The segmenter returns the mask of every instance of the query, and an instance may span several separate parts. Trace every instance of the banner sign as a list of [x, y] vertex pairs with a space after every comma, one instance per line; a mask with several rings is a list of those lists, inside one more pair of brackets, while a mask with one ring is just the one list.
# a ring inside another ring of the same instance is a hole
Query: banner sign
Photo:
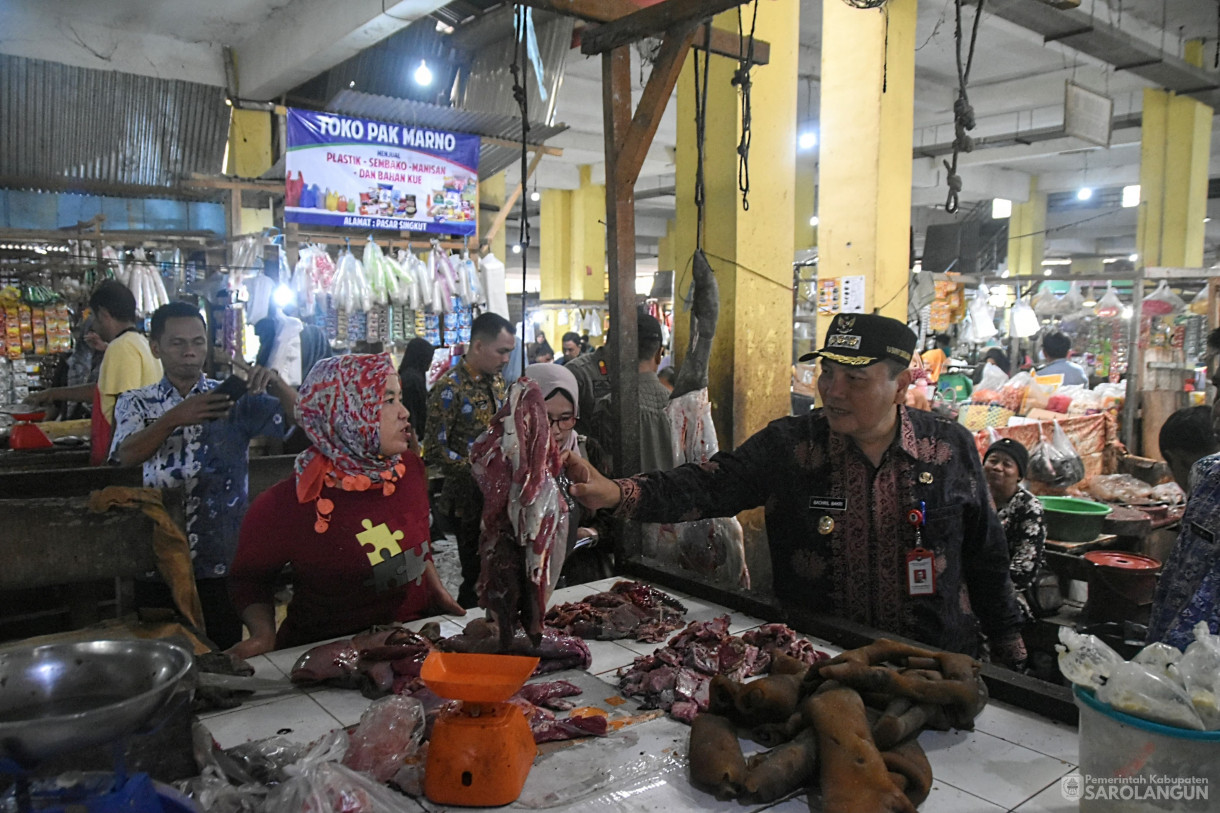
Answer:
[[313, 225], [426, 232], [454, 235], [475, 235], [477, 224], [477, 171], [480, 137], [318, 112], [289, 109], [287, 117], [285, 221]]

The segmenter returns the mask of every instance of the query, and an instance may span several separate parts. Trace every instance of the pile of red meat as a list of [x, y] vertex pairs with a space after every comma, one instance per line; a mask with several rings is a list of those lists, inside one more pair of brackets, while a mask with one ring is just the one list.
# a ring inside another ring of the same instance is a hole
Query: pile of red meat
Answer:
[[768, 671], [774, 653], [780, 653], [809, 664], [828, 658], [827, 654], [815, 649], [807, 640], [798, 638], [794, 631], [782, 624], [768, 624], [737, 637], [729, 634], [729, 616], [722, 616], [706, 622], [693, 622], [652, 654], [636, 658], [632, 666], [620, 676], [620, 689], [625, 695], [643, 698], [642, 708], [664, 708], [676, 719], [690, 722], [696, 714], [708, 708], [710, 682], [714, 676], [722, 675], [738, 682]]
[[403, 693], [402, 689], [413, 681], [418, 681], [422, 663], [439, 638], [439, 625], [427, 624], [418, 634], [402, 627], [378, 629], [346, 639], [319, 645], [305, 652], [295, 663], [290, 674], [292, 683], [307, 684], [325, 683], [340, 688], [358, 688], [365, 696], [375, 698], [391, 693]]
[[680, 602], [663, 592], [641, 582], [619, 581], [608, 591], [587, 596], [579, 602], [555, 605], [547, 613], [545, 619], [546, 626], [583, 639], [608, 640], [631, 638], [638, 641], [659, 642], [670, 632], [683, 626], [686, 609]]
[[[478, 618], [470, 622], [462, 633], [441, 639], [436, 623], [425, 625], [418, 634], [402, 627], [375, 630], [346, 639], [315, 646], [303, 654], [292, 668], [290, 678], [296, 684], [320, 684], [357, 689], [372, 698], [393, 694], [415, 697], [423, 703], [429, 732], [436, 715], [449, 702], [428, 690], [419, 676], [422, 665], [431, 650], [529, 655], [541, 658], [534, 675], [569, 669], [587, 669], [592, 659], [585, 641], [550, 629], [543, 630], [539, 644], [535, 646], [519, 628], [506, 651], [501, 649], [499, 634], [495, 624]], [[537, 743], [607, 733], [607, 719], [596, 715], [578, 715], [557, 719], [552, 710], [571, 710], [573, 704], [560, 698], [581, 693], [578, 687], [566, 681], [526, 684], [510, 701], [521, 707]]]

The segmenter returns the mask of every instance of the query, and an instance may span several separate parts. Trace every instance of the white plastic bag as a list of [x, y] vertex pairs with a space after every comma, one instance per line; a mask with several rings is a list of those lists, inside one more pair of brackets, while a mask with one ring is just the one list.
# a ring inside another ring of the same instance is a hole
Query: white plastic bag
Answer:
[[1011, 313], [1013, 332], [1018, 338], [1027, 338], [1036, 334], [1040, 328], [1040, 321], [1033, 308], [1025, 299], [1020, 299], [1014, 305]]
[[982, 343], [996, 336], [999, 332], [995, 325], [995, 310], [988, 302], [988, 291], [985, 285], [980, 285], [969, 307], [969, 311], [973, 326], [973, 343]]
[[1096, 693], [1097, 699], [1117, 710], [1138, 717], [1167, 725], [1194, 730], [1203, 730], [1203, 724], [1184, 688], [1174, 680], [1151, 671], [1141, 664], [1127, 662], [1118, 665]]
[[1220, 636], [1210, 634], [1208, 623], [1201, 620], [1194, 629], [1196, 640], [1187, 647], [1185, 654], [1176, 666], [1189, 698], [1207, 730], [1220, 730]]
[[1144, 666], [1155, 673], [1170, 676], [1170, 667], [1179, 663], [1182, 659], [1183, 653], [1175, 647], [1161, 642], [1155, 642], [1146, 646], [1130, 661]]
[[983, 371], [979, 385], [974, 389], [981, 390], [994, 390], [998, 391], [1007, 381], [1008, 377], [998, 365], [987, 363], [983, 366]]
[[1059, 631], [1059, 643], [1055, 648], [1059, 652], [1058, 663], [1061, 673], [1074, 684], [1087, 688], [1098, 689], [1123, 661], [1121, 656], [1095, 635], [1083, 635], [1064, 625]]

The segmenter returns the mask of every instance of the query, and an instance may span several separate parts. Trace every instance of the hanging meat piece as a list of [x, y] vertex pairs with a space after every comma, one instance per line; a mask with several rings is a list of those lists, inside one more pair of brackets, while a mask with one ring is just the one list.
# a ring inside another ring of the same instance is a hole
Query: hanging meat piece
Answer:
[[503, 648], [509, 648], [515, 629], [520, 625], [535, 644], [539, 644], [547, 601], [554, 582], [551, 571], [553, 550], [567, 541], [568, 505], [556, 479], [561, 470], [558, 449], [551, 437], [543, 394], [534, 381], [524, 378], [511, 386], [506, 401], [471, 450], [472, 472], [484, 496], [480, 544], [481, 572], [476, 588], [481, 606], [489, 610], [498, 623]]

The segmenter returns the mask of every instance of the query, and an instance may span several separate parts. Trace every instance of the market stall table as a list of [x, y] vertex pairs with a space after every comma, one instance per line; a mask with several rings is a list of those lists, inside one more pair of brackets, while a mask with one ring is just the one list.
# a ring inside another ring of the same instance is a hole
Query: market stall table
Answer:
[[[1076, 805], [1065, 800], [1060, 790], [1060, 779], [1075, 770], [1078, 758], [1077, 729], [993, 700], [976, 720], [975, 731], [924, 732], [919, 739], [934, 770], [932, 794], [920, 809], [937, 813], [1007, 811], [1035, 813], [1075, 811]], [[668, 717], [637, 713], [634, 699], [621, 705], [616, 698], [611, 705], [641, 719], [603, 738], [590, 738], [541, 749], [520, 800], [509, 807], [577, 811], [613, 801], [613, 809], [624, 811], [739, 811], [751, 809], [734, 801], [722, 802], [690, 785], [685, 759], [690, 727]], [[199, 715], [222, 748], [281, 734], [296, 742], [312, 742], [337, 727], [353, 727], [371, 701], [355, 691], [317, 687], [252, 695], [240, 708]], [[588, 641], [593, 660], [588, 670], [606, 689], [605, 697], [592, 697], [590, 687], [578, 701], [596, 706], [618, 696], [617, 670], [661, 645], [628, 641]], [[661, 587], [687, 605], [686, 621], [704, 621], [728, 613], [733, 635], [760, 625], [761, 620]], [[309, 645], [251, 658], [257, 677], [286, 682], [293, 664]], [[555, 591], [551, 604], [578, 600], [591, 593], [607, 589], [620, 579], [615, 578]], [[403, 811], [443, 811], [451, 808], [403, 796]], [[766, 809], [790, 813], [809, 810], [803, 794]], [[437, 617], [443, 636], [455, 635], [471, 617], [459, 618]], [[814, 645], [834, 655], [840, 649], [813, 638]], [[607, 765], [622, 766], [617, 779], [607, 779]], [[754, 743], [742, 742], [747, 751], [759, 749]], [[417, 630], [424, 620], [408, 625]]]

